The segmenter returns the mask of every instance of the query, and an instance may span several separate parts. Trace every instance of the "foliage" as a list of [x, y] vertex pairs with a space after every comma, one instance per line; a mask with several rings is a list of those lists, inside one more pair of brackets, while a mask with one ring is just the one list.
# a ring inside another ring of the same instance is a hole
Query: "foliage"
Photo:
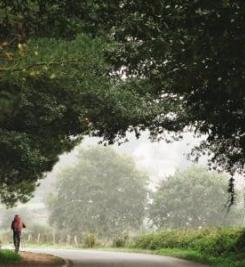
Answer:
[[146, 182], [147, 177], [136, 169], [135, 164], [130, 158], [120, 155], [108, 148], [93, 147], [89, 149], [83, 149], [79, 152], [77, 164], [69, 167], [60, 173], [60, 178], [57, 183], [57, 189], [56, 193], [51, 199], [49, 204], [50, 216], [50, 222], [56, 229], [63, 230], [70, 234], [94, 233], [101, 237], [110, 237], [123, 231], [138, 230], [142, 224], [145, 215], [146, 191]]
[[[126, 0], [106, 1], [98, 0], [94, 1], [86, 0], [82, 4], [77, 1], [70, 2], [70, 6], [74, 6], [82, 14], [76, 18], [89, 28], [92, 35], [102, 35], [116, 42], [116, 46], [108, 51], [108, 59], [112, 66], [112, 73], [117, 74], [123, 72], [126, 77], [135, 77], [141, 80], [141, 87], [133, 90], [152, 97], [150, 103], [158, 103], [160, 107], [168, 105], [168, 109], [160, 109], [158, 115], [150, 121], [144, 120], [143, 124], [149, 126], [153, 136], [161, 135], [164, 130], [178, 131], [189, 125], [199, 134], [205, 134], [207, 138], [196, 152], [197, 156], [207, 150], [212, 151], [212, 158], [220, 167], [231, 172], [243, 170], [245, 142], [244, 127], [244, 70], [243, 66], [244, 56], [241, 52], [244, 48], [244, 14], [245, 6], [244, 1], [240, 0], [231, 1], [227, 0], [209, 1], [200, 0], [194, 1], [181, 0], [155, 1], [130, 1]], [[57, 3], [56, 7], [64, 13], [65, 8], [69, 5], [67, 0], [63, 5]], [[49, 5], [55, 3], [49, 0]], [[85, 10], [86, 16], [83, 15]]]
[[161, 182], [155, 193], [152, 193], [152, 200], [149, 206], [149, 218], [155, 228], [171, 228], [188, 227], [186, 228], [199, 227], [229, 225], [241, 225], [243, 217], [243, 209], [239, 203], [237, 203], [231, 208], [229, 212], [225, 206], [228, 200], [227, 183], [227, 178], [224, 176], [214, 171], [208, 171], [206, 168], [194, 166], [185, 170], [178, 171], [172, 176], [170, 176]]
[[134, 247], [142, 249], [149, 249], [154, 250], [156, 254], [172, 256], [209, 264], [216, 267], [244, 267], [244, 260], [245, 256], [241, 248], [241, 244], [244, 244], [244, 229], [234, 228], [207, 228], [200, 230], [175, 230], [146, 234], [139, 237], [135, 242]]
[[[244, 1], [240, 0], [231, 1], [227, 0], [209, 1], [200, 0], [194, 1], [181, 0], [153, 1], [137, 1], [120, 0], [116, 1], [97, 1], [100, 10], [96, 13], [111, 35], [118, 43], [117, 48], [109, 55], [111, 60], [114, 64], [114, 68], [120, 70], [123, 65], [126, 77], [137, 77], [149, 85], [148, 90], [149, 94], [154, 96], [159, 105], [177, 104], [179, 108], [174, 111], [174, 115], [167, 113], [159, 114], [156, 125], [152, 122], [152, 134], [161, 134], [164, 129], [169, 129], [167, 119], [177, 127], [191, 126], [197, 133], [207, 135], [207, 138], [200, 147], [201, 152], [207, 150], [212, 151], [212, 158], [221, 168], [225, 168], [230, 171], [242, 171], [244, 166], [245, 135], [244, 90], [244, 54], [240, 51], [244, 51], [245, 30], [244, 15], [245, 5]], [[177, 130], [174, 126], [172, 130]]]
[[28, 51], [25, 55], [15, 58], [14, 63], [5, 63], [6, 70], [0, 77], [0, 93], [8, 103], [8, 107], [0, 121], [0, 161], [0, 182], [1, 201], [11, 206], [18, 200], [25, 202], [32, 196], [37, 180], [43, 177], [43, 173], [51, 170], [54, 164], [58, 159], [58, 155], [65, 151], [69, 151], [77, 142], [77, 136], [88, 131], [89, 125], [86, 113], [91, 112], [90, 102], [86, 101], [87, 107], [82, 104], [87, 98], [91, 97], [91, 92], [97, 95], [96, 91], [104, 91], [107, 87], [103, 73], [103, 67], [101, 63], [103, 46], [99, 40], [93, 41], [82, 35], [71, 41], [60, 41], [45, 39], [28, 42]]
[[151, 121], [159, 111], [156, 105], [152, 104], [148, 95], [132, 88], [142, 88], [141, 82], [133, 79], [119, 84], [117, 79], [111, 79], [109, 74], [111, 66], [105, 62], [105, 50], [111, 50], [115, 44], [109, 43], [106, 37], [90, 37], [84, 33], [91, 33], [91, 24], [86, 22], [82, 14], [87, 14], [87, 8], [92, 5], [81, 1], [74, 7], [75, 2], [65, 1], [24, 1], [20, 6], [18, 1], [0, 1], [0, 57], [1, 63], [0, 74], [0, 185], [1, 201], [12, 207], [17, 201], [25, 202], [29, 200], [39, 180], [49, 171], [58, 160], [58, 156], [64, 152], [70, 151], [85, 134], [101, 136], [111, 142], [119, 137], [125, 137], [125, 132], [129, 130], [145, 129], [144, 120]]
[[36, 0], [30, 0], [22, 1], [20, 5], [19, 0], [14, 0], [10, 1], [6, 0], [2, 0], [0, 4], [1, 14], [0, 18], [1, 24], [0, 23], [1, 36], [7, 40], [11, 40], [13, 42], [18, 41], [23, 42], [27, 39], [35, 37], [43, 37], [63, 39], [73, 39], [79, 32], [88, 33], [92, 35], [95, 35], [99, 28], [96, 24], [96, 18], [93, 13], [99, 8], [95, 2], [90, 0], [82, 1], [77, 1], [63, 0], [65, 1], [51, 0], [42, 1]]
[[[184, 129], [191, 128], [198, 134], [205, 134], [207, 138], [196, 151], [196, 157], [206, 151], [211, 152], [212, 160], [223, 169], [230, 171], [243, 171], [245, 161], [244, 82], [244, 38], [244, 0], [195, 1], [179, 0], [132, 1], [124, 0], [107, 1], [97, 0], [74, 1], [68, 0], [29, 1], [2, 0], [0, 4], [0, 141], [0, 185], [1, 201], [11, 206], [19, 200], [25, 202], [30, 198], [37, 182], [45, 172], [50, 171], [60, 154], [71, 149], [76, 143], [76, 138], [87, 133], [102, 136], [111, 142], [123, 137], [128, 129], [133, 130], [139, 136], [139, 130], [149, 129], [153, 138], [164, 137], [165, 130], [178, 134]], [[128, 80], [122, 81], [122, 77]]]

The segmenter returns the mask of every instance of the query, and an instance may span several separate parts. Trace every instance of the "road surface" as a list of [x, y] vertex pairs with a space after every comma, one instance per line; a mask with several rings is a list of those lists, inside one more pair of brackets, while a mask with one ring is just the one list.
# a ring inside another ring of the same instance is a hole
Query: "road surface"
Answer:
[[73, 263], [73, 266], [88, 267], [208, 267], [201, 264], [189, 262], [184, 260], [166, 257], [151, 255], [131, 253], [115, 252], [108, 252], [92, 250], [84, 250], [62, 249], [31, 249], [30, 251], [39, 253], [43, 253], [50, 254], [61, 257]]

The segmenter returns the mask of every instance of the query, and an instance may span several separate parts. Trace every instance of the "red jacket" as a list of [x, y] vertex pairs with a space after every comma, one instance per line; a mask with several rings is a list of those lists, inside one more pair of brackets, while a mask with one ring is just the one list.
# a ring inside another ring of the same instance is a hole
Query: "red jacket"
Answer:
[[26, 228], [25, 224], [23, 223], [20, 217], [21, 216], [16, 215], [14, 219], [11, 224], [11, 228], [14, 232], [18, 232], [21, 233], [23, 228]]

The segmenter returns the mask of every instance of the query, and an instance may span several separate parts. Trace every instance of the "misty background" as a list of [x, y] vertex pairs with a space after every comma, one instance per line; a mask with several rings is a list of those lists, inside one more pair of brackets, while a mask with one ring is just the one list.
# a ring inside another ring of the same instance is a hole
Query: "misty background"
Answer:
[[[217, 201], [212, 199], [212, 203], [207, 203], [211, 208], [202, 222], [198, 220], [195, 225], [193, 219], [187, 218], [181, 225], [181, 219], [173, 217], [171, 222], [171, 212], [164, 210], [164, 203], [158, 202], [157, 190], [164, 187], [163, 181], [169, 180], [170, 184], [165, 187], [174, 188], [175, 184], [171, 184], [171, 177], [180, 172], [184, 172], [192, 169], [194, 165], [204, 169], [208, 173], [207, 167], [208, 161], [207, 156], [202, 156], [196, 164], [187, 157], [196, 145], [198, 145], [203, 138], [194, 138], [192, 133], [185, 133], [182, 140], [169, 143], [163, 140], [156, 142], [151, 141], [147, 132], [144, 132], [140, 138], [136, 139], [133, 134], [127, 134], [128, 141], [120, 145], [116, 144], [109, 146], [115, 153], [124, 157], [129, 157], [134, 163], [137, 170], [147, 176], [146, 188], [149, 191], [145, 197], [147, 203], [153, 203], [150, 208], [145, 203], [143, 207], [145, 211], [144, 218], [140, 217], [143, 225], [132, 228], [124, 227], [130, 230], [130, 234], [155, 230], [155, 229], [183, 227], [183, 226], [202, 227], [202, 224], [220, 226], [226, 224], [235, 226], [244, 224], [244, 214], [243, 209], [244, 205], [243, 190], [244, 185], [242, 177], [236, 175], [236, 186], [238, 190], [238, 194], [236, 202], [229, 216], [225, 207], [229, 195], [225, 194], [227, 190], [229, 177], [225, 173], [222, 187], [223, 191], [219, 194], [223, 197]], [[20, 214], [23, 218], [27, 227], [25, 238], [26, 242], [37, 243], [43, 242], [52, 243], [79, 244], [81, 238], [79, 234], [85, 227], [74, 226], [72, 231], [68, 229], [63, 225], [57, 226], [57, 222], [52, 221], [53, 212], [50, 208], [50, 199], [60, 193], [57, 191], [59, 178], [65, 173], [67, 169], [71, 169], [78, 163], [79, 157], [79, 153], [88, 149], [99, 149], [104, 147], [99, 138], [91, 137], [85, 137], [79, 145], [69, 153], [61, 155], [58, 162], [50, 173], [47, 173], [37, 189], [32, 200], [25, 204], [20, 204], [11, 209], [6, 209], [5, 206], [1, 206], [0, 213], [0, 223], [2, 231], [2, 240], [7, 243], [10, 238], [10, 225], [12, 217], [16, 214]], [[172, 209], [180, 214], [184, 208], [181, 205], [181, 193], [177, 194], [186, 186], [180, 184], [174, 193], [170, 193], [170, 197], [167, 202], [174, 205], [167, 208]], [[97, 237], [96, 228], [90, 231], [86, 229], [86, 237], [81, 237], [86, 238], [87, 246], [93, 246]], [[66, 211], [66, 217], [71, 217], [67, 223], [63, 217], [64, 224], [72, 225], [74, 220]], [[57, 237], [57, 227], [66, 229], [62, 231], [62, 236]], [[218, 213], [217, 222], [209, 221], [209, 216], [214, 217]], [[128, 237], [129, 231], [123, 231], [123, 236], [120, 240]], [[213, 191], [212, 194], [215, 196], [217, 188], [212, 184]], [[192, 185], [187, 180], [187, 185], [192, 191]], [[192, 202], [197, 202], [198, 197], [190, 200]], [[222, 219], [228, 217], [232, 217], [232, 220]], [[197, 169], [196, 172], [202, 172], [202, 169]], [[217, 176], [213, 176], [211, 180], [215, 180]], [[197, 206], [195, 213], [201, 208]], [[174, 225], [177, 220], [180, 225]], [[155, 191], [155, 199], [152, 195]], [[149, 216], [149, 208], [152, 212]], [[176, 184], [180, 183], [176, 179]], [[127, 212], [135, 212], [127, 210]], [[220, 217], [221, 212], [223, 217]], [[101, 238], [105, 239], [103, 235]]]

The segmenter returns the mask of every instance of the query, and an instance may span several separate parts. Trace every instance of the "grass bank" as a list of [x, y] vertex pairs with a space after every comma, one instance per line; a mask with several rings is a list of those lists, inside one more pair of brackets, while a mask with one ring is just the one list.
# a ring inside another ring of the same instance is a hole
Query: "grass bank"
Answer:
[[132, 247], [138, 249], [144, 249], [155, 254], [171, 256], [208, 264], [215, 267], [245, 267], [245, 233], [244, 229], [226, 228], [212, 228], [214, 229], [192, 230], [175, 230], [152, 233], [143, 235], [138, 237], [133, 244]]
[[3, 263], [13, 263], [20, 262], [21, 260], [21, 259], [20, 255], [17, 254], [10, 250], [0, 250], [0, 266], [2, 262]]

